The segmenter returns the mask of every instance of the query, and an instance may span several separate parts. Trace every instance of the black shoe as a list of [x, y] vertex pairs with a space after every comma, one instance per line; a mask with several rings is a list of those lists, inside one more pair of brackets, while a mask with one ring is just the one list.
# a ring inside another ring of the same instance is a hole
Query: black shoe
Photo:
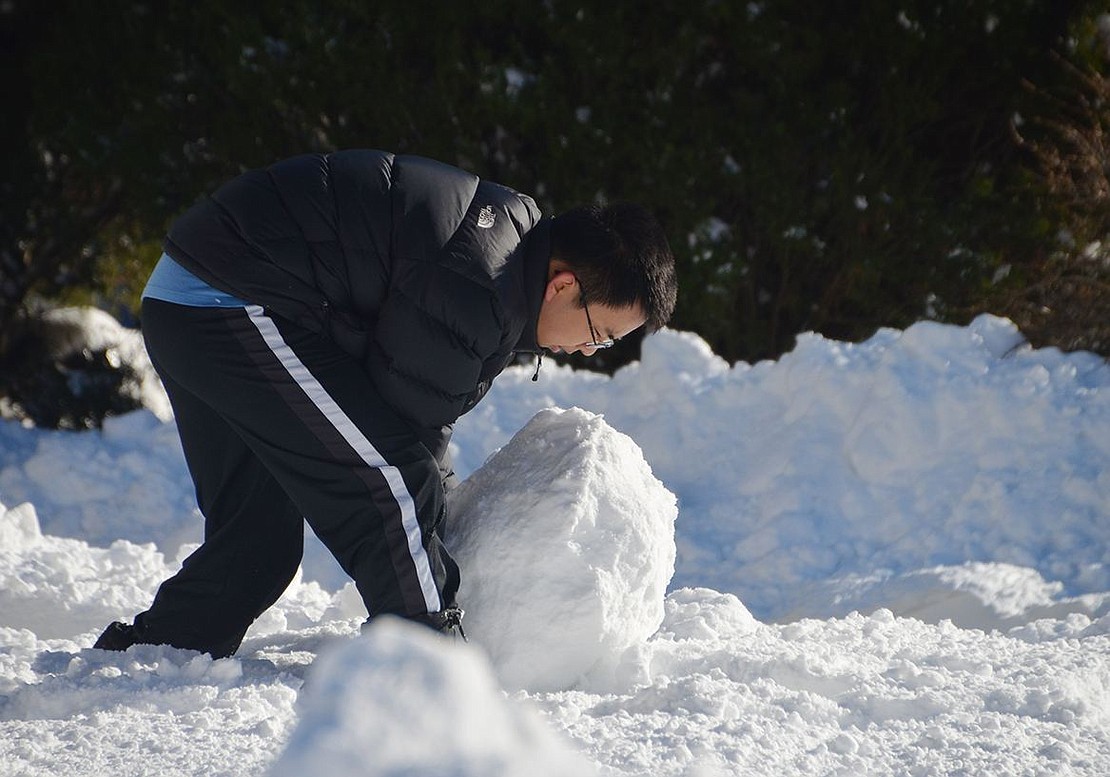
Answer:
[[137, 643], [133, 626], [119, 622], [112, 622], [105, 630], [92, 646], [96, 649], [115, 651], [124, 651], [133, 645]]
[[431, 613], [415, 618], [439, 632], [465, 642], [469, 642], [462, 626], [462, 621], [465, 611], [456, 605], [452, 605], [439, 612]]
[[[438, 632], [464, 642], [469, 642], [461, 623], [465, 612], [456, 605], [451, 605], [441, 611], [414, 615], [402, 616], [407, 620], [424, 625]], [[373, 618], [366, 620], [362, 625], [363, 631], [371, 624]]]

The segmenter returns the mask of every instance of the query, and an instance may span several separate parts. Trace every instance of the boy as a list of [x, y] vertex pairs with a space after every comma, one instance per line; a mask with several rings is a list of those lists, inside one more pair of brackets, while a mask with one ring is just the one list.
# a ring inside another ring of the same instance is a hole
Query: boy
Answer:
[[300, 156], [243, 174], [185, 213], [169, 230], [163, 255], [144, 292], [142, 319], [147, 349], [168, 393], [205, 524], [204, 542], [159, 589], [151, 607], [128, 624], [111, 623], [94, 647], [121, 651], [136, 643], [167, 644], [224, 657], [235, 653], [249, 625], [281, 596], [300, 564], [305, 520], [355, 582], [372, 619], [388, 612], [442, 631], [460, 631], [461, 612], [455, 601], [460, 571], [440, 540], [447, 491], [454, 479], [447, 451], [453, 422], [477, 403], [516, 353], [579, 352], [589, 355], [642, 326], [658, 330], [672, 314], [677, 294], [673, 258], [662, 230], [646, 210], [634, 205], [586, 206], [544, 219], [531, 198], [451, 166], [423, 158], [367, 149]]

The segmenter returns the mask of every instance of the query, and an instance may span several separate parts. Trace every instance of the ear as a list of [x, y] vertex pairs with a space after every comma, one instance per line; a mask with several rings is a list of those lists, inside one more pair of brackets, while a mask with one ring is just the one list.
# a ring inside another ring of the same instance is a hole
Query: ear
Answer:
[[545, 289], [544, 298], [544, 302], [549, 302], [562, 292], [568, 290], [573, 291], [576, 287], [578, 283], [576, 276], [571, 271], [552, 268], [551, 275]]

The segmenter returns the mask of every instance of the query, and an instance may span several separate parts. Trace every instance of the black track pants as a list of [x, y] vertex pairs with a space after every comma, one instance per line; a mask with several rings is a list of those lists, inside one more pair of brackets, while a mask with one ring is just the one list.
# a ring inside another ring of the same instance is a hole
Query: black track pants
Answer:
[[172, 645], [222, 656], [233, 654], [250, 623], [278, 599], [298, 569], [303, 549], [303, 525], [306, 521], [355, 582], [371, 616], [387, 613], [411, 615], [438, 611], [454, 603], [459, 569], [444, 549], [436, 530], [444, 514], [444, 492], [438, 462], [407, 425], [379, 398], [373, 384], [357, 362], [325, 338], [252, 306], [242, 309], [187, 307], [149, 299], [143, 301], [143, 332], [149, 353], [168, 393], [205, 524], [204, 542], [160, 588], [150, 609], [135, 619], [136, 636], [141, 642]]

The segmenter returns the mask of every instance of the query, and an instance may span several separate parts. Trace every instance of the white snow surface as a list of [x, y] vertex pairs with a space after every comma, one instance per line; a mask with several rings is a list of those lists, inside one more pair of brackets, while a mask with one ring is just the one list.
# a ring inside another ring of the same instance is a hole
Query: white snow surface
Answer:
[[[455, 431], [456, 470], [468, 479], [452, 498], [449, 543], [462, 563], [469, 645], [386, 619], [359, 633], [365, 613], [357, 594], [313, 538], [302, 575], [252, 628], [237, 656], [225, 660], [157, 645], [110, 653], [89, 648], [107, 621], [132, 617], [199, 539], [201, 524], [173, 425], [155, 391], [147, 410], [108, 420], [102, 432], [51, 432], [0, 421], [0, 775], [514, 775], [1086, 775], [1104, 775], [1110, 759], [1110, 366], [1092, 354], [1030, 349], [1010, 322], [984, 315], [965, 328], [925, 322], [851, 345], [807, 334], [778, 361], [729, 367], [692, 334], [664, 330], [646, 339], [642, 359], [610, 378], [545, 364], [536, 384], [530, 367], [511, 368]], [[102, 318], [73, 313], [107, 339], [128, 340]]]

